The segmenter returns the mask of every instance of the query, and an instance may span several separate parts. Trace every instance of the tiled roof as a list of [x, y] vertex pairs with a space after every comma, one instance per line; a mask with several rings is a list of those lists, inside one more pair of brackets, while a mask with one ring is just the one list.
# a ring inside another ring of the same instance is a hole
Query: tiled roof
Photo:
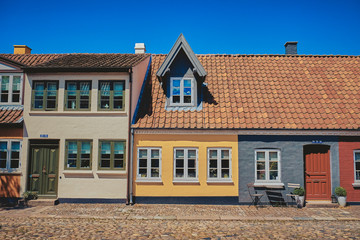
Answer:
[[105, 68], [130, 68], [134, 66], [146, 58], [150, 56], [149, 54], [69, 54], [62, 57], [34, 66], [34, 68], [83, 68], [87, 69], [92, 68], [92, 69]]
[[136, 65], [150, 55], [148, 54], [96, 54], [78, 53], [73, 54], [0, 54], [0, 57], [4, 57], [10, 60], [20, 64], [26, 67], [36, 69], [40, 68], [43, 69], [49, 69], [56, 68], [54, 69], [81, 68], [89, 69], [110, 68], [130, 68]]
[[44, 63], [51, 60], [61, 57], [65, 56], [67, 54], [0, 54], [0, 57], [4, 57], [8, 59], [24, 66], [28, 66], [29, 67]]
[[156, 72], [167, 55], [154, 55], [152, 60], [151, 77], [144, 91], [136, 122], [132, 127], [150, 129], [290, 129], [320, 129], [349, 130], [360, 129], [360, 56], [354, 56], [268, 55], [196, 55], [208, 74], [205, 80], [208, 86], [204, 88], [204, 97], [201, 110], [193, 111], [176, 110], [170, 111], [165, 110], [165, 104], [166, 96], [156, 76]]
[[21, 106], [0, 106], [0, 124], [11, 124], [22, 123], [23, 121], [23, 107]]

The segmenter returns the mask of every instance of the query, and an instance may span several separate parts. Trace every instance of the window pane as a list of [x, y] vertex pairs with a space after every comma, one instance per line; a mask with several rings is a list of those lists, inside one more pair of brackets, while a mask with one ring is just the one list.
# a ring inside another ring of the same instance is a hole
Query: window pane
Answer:
[[74, 82], [68, 82], [67, 85], [67, 108], [70, 109], [76, 109], [76, 104], [77, 88], [77, 84]]
[[90, 106], [90, 82], [80, 82], [80, 109], [88, 109]]
[[180, 95], [180, 88], [173, 88], [173, 92], [172, 90], [174, 96], [176, 96]]
[[355, 179], [360, 181], [360, 171], [356, 171], [356, 178]]
[[191, 169], [193, 168], [189, 169], [188, 170], [188, 177], [191, 178], [195, 178], [196, 176], [196, 169]]
[[44, 83], [37, 82], [35, 83], [34, 98], [34, 108], [37, 109], [42, 109], [43, 107], [44, 88]]
[[217, 168], [217, 160], [210, 160], [210, 168]]
[[278, 178], [278, 171], [270, 171], [270, 180], [277, 180]]
[[146, 168], [142, 168], [140, 169], [139, 170], [139, 175], [142, 177], [147, 177], [147, 169]]
[[180, 96], [173, 96], [173, 103], [180, 103]]
[[1, 87], [1, 102], [8, 102], [9, 88], [9, 76], [2, 76]]
[[81, 156], [80, 167], [83, 168], [90, 168], [90, 164], [91, 148], [91, 143], [89, 142], [81, 142]]
[[151, 177], [159, 177], [159, 169], [157, 168], [152, 168], [151, 171]]
[[184, 88], [184, 96], [191, 96], [191, 88]]
[[183, 158], [184, 156], [184, 150], [176, 150], [176, 158]]
[[151, 159], [151, 167], [154, 168], [158, 168], [159, 166], [159, 159]]
[[142, 168], [146, 168], [147, 166], [147, 159], [139, 159], [139, 167]]
[[184, 96], [184, 103], [191, 103], [191, 96]]
[[151, 150], [151, 158], [159, 158], [159, 150]]
[[124, 168], [124, 143], [122, 142], [114, 142], [114, 168]]
[[195, 160], [188, 160], [188, 168], [195, 168]]
[[229, 159], [229, 150], [221, 150], [221, 158], [224, 159]]
[[257, 156], [256, 154], [257, 158], [257, 160], [260, 161], [265, 161], [265, 152], [257, 152]]
[[114, 168], [124, 168], [124, 161], [122, 160], [115, 159], [114, 162]]
[[183, 168], [184, 166], [184, 160], [182, 159], [176, 159], [176, 167], [179, 168]]
[[276, 152], [269, 152], [269, 160], [272, 161], [277, 161], [278, 159], [278, 153]]
[[230, 174], [229, 173], [229, 169], [222, 169], [222, 173], [221, 177], [224, 178], [229, 178]]
[[257, 170], [265, 170], [265, 162], [257, 162]]
[[12, 95], [12, 102], [19, 102], [20, 100], [20, 78], [21, 80], [20, 76], [14, 76], [13, 78]]
[[10, 167], [11, 168], [19, 168], [19, 160], [11, 160]]
[[147, 156], [147, 150], [146, 149], [142, 149], [140, 150], [139, 151], [139, 158], [146, 158]]
[[211, 158], [217, 158], [217, 150], [211, 150], [209, 151], [210, 157]]
[[110, 168], [110, 160], [108, 160], [102, 159], [101, 162], [101, 167], [104, 168]]
[[109, 109], [110, 107], [110, 82], [101, 82], [100, 85], [100, 105], [101, 109]]
[[356, 152], [355, 155], [355, 161], [360, 161], [360, 152]]
[[57, 88], [57, 84], [52, 82], [48, 83], [47, 84], [47, 95], [46, 108], [50, 108], [52, 109], [56, 108], [56, 104]]
[[0, 168], [6, 168], [7, 156], [7, 142], [0, 142]]
[[180, 88], [180, 80], [173, 80], [173, 87], [177, 87]]
[[269, 167], [270, 170], [278, 170], [278, 163], [276, 162], [270, 162]]
[[177, 178], [182, 177], [184, 177], [184, 169], [176, 169], [176, 176]]
[[229, 168], [229, 160], [222, 160], [221, 163], [221, 168]]
[[110, 164], [111, 150], [111, 143], [109, 142], [101, 142], [101, 159], [100, 166], [104, 168], [110, 168]]
[[0, 142], [0, 151], [7, 151], [7, 142]]
[[356, 170], [360, 170], [360, 162], [356, 162], [355, 164]]
[[67, 167], [70, 168], [75, 168], [77, 167], [76, 163], [77, 159], [77, 142], [68, 142], [68, 154], [67, 159], [68, 157], [67, 163]]
[[188, 150], [188, 158], [196, 158], [196, 150]]
[[257, 171], [257, 180], [265, 180], [265, 171]]
[[123, 96], [124, 86], [123, 82], [116, 82], [112, 83], [114, 84], [114, 104], [113, 102], [114, 109], [121, 109], [123, 106]]
[[18, 168], [19, 166], [20, 150], [20, 142], [12, 142], [11, 145], [11, 155], [10, 168]]
[[184, 80], [184, 88], [191, 88], [191, 80]]
[[210, 178], [217, 178], [217, 169], [210, 169], [210, 170], [209, 174]]

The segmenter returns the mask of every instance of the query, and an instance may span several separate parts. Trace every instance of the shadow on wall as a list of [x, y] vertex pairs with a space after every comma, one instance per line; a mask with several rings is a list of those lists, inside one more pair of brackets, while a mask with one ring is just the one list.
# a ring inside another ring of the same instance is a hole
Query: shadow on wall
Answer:
[[0, 197], [8, 198], [19, 197], [20, 197], [20, 193], [19, 195], [20, 189], [20, 176], [6, 175], [2, 175], [4, 176], [0, 176]]
[[135, 123], [140, 119], [145, 117], [146, 115], [151, 116], [152, 114], [152, 103], [153, 99], [152, 92], [152, 70], [150, 67], [147, 77], [144, 89], [141, 97], [140, 104], [136, 118]]

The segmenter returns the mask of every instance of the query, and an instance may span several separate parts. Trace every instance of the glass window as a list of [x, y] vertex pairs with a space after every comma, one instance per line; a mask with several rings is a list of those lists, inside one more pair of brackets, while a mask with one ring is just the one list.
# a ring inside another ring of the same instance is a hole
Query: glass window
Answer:
[[193, 79], [175, 78], [171, 78], [171, 92], [170, 90], [171, 96], [171, 104], [180, 105], [192, 105], [193, 103], [194, 96], [193, 95]]
[[125, 81], [99, 81], [99, 109], [102, 110], [123, 110], [124, 106], [124, 99]]
[[32, 109], [37, 110], [56, 110], [57, 106], [57, 100], [58, 82], [56, 81], [34, 81], [33, 86]]
[[140, 179], [142, 178], [147, 179], [159, 179], [161, 176], [160, 171], [161, 173], [161, 148], [139, 148], [138, 151], [138, 157], [137, 178]]
[[197, 163], [198, 159], [197, 154], [197, 149], [195, 148], [175, 148], [174, 151], [174, 179], [177, 180], [175, 179], [182, 180], [180, 179], [196, 180], [198, 176], [198, 172]]
[[10, 77], [8, 76], [2, 76], [1, 83], [1, 102], [8, 102], [9, 100], [9, 87]]
[[231, 149], [215, 148], [209, 148], [208, 151], [208, 178], [211, 180], [218, 180], [231, 179]]
[[21, 91], [21, 86], [22, 88], [21, 81], [21, 76], [17, 75], [1, 75], [0, 73], [0, 103], [20, 103]]
[[121, 169], [125, 169], [125, 148], [126, 146], [125, 141], [109, 141], [101, 140], [99, 145], [100, 149], [99, 153], [99, 168], [102, 169], [114, 169], [112, 170]]
[[8, 140], [4, 140], [0, 141], [0, 168], [3, 169], [16, 169], [20, 168], [20, 153], [21, 143], [20, 141]]
[[65, 100], [65, 110], [90, 110], [90, 100], [91, 86], [91, 82], [89, 81], [67, 81], [66, 83]]
[[354, 164], [355, 166], [354, 165], [355, 173], [355, 181], [360, 182], [360, 151], [355, 151], [354, 154]]
[[69, 140], [68, 140], [66, 142], [66, 164], [65, 168], [68, 169], [91, 169], [91, 157], [92, 141]]
[[276, 150], [256, 150], [255, 153], [256, 176], [256, 181], [268, 181], [270, 182], [274, 181], [279, 182], [280, 180], [280, 151]]

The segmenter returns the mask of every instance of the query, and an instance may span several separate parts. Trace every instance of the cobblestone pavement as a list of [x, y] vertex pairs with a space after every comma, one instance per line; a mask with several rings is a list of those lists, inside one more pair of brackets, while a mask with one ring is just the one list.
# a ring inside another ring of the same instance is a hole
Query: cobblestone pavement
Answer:
[[0, 239], [56, 239], [60, 238], [69, 239], [295, 239], [360, 239], [360, 206], [354, 206], [343, 208], [302, 208], [304, 209], [271, 207], [258, 208], [243, 206], [188, 205], [145, 205], [137, 204], [133, 206], [114, 204], [62, 204], [55, 206], [39, 206], [22, 209], [0, 208]]

